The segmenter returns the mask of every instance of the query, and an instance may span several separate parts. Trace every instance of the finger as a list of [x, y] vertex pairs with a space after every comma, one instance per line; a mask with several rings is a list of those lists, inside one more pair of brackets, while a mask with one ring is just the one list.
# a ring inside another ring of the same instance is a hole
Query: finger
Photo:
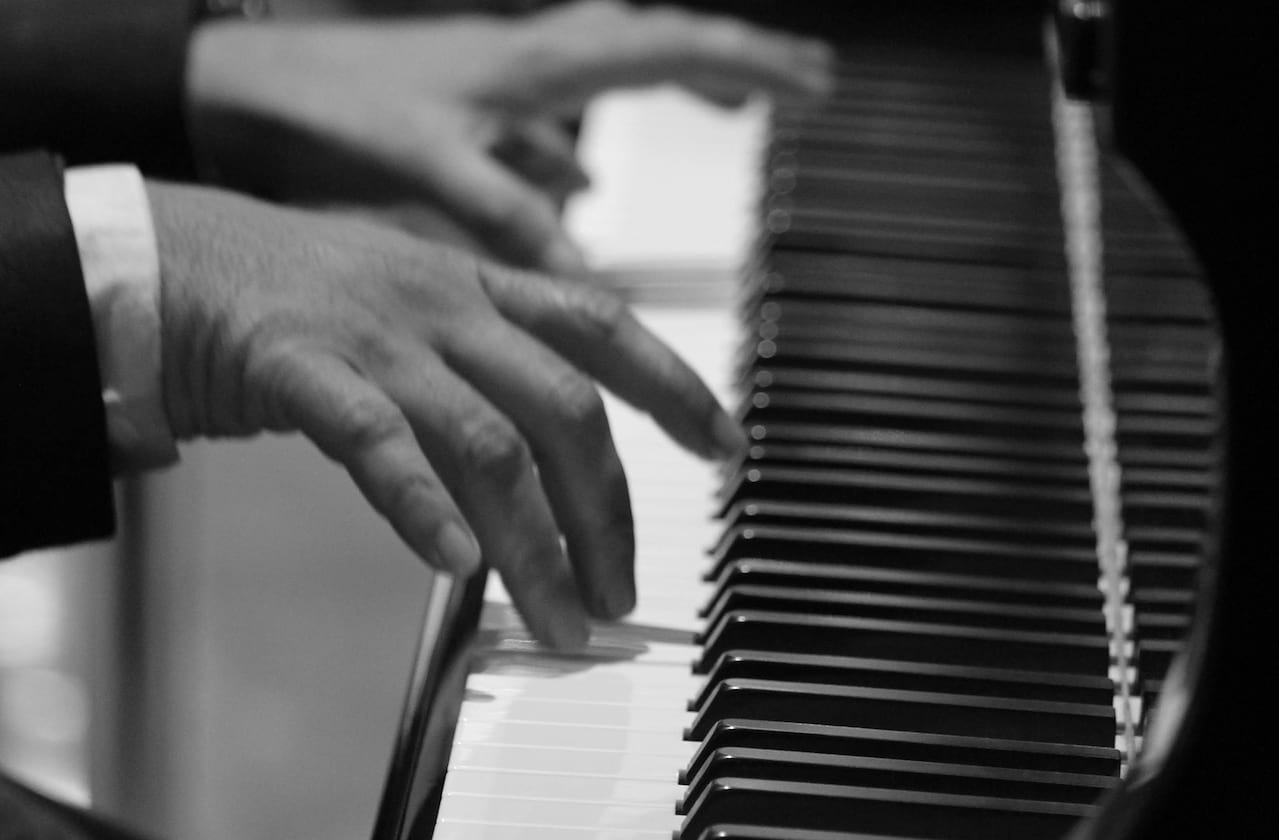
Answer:
[[578, 162], [573, 142], [567, 133], [556, 121], [549, 119], [528, 119], [508, 128], [492, 151], [494, 156], [528, 182], [536, 186], [555, 200], [560, 201], [590, 185], [590, 179]]
[[683, 446], [706, 457], [730, 458], [745, 446], [742, 429], [729, 417], [700, 378], [678, 355], [639, 323], [620, 299], [597, 287], [566, 279], [535, 275], [490, 264], [481, 264], [481, 281], [500, 312], [634, 406], [650, 413], [662, 428]]
[[495, 407], [435, 357], [419, 354], [405, 356], [378, 374], [397, 403], [402, 407], [421, 443], [445, 477], [473, 527], [487, 562], [500, 573], [514, 602], [536, 638], [557, 648], [576, 649], [586, 642], [588, 632], [586, 617], [574, 579], [561, 546], [559, 531], [539, 481], [530, 448], [516, 427]]
[[613, 443], [603, 402], [591, 380], [542, 344], [503, 320], [495, 319], [488, 325], [472, 325], [450, 344], [449, 364], [513, 419], [533, 447], [541, 479], [566, 545], [586, 605], [596, 617], [616, 620], [632, 610], [635, 604], [633, 523], [624, 470]]
[[576, 276], [586, 272], [585, 261], [563, 228], [556, 209], [549, 199], [479, 149], [459, 146], [448, 150], [438, 149], [424, 163], [430, 190], [442, 205], [457, 214], [464, 224], [493, 253], [517, 265], [536, 267], [555, 273]]
[[609, 88], [647, 85], [662, 82], [678, 83], [719, 100], [738, 98], [755, 89], [783, 98], [809, 98], [828, 94], [831, 86], [832, 51], [822, 42], [763, 29], [732, 18], [697, 14], [673, 8], [639, 9], [612, 3], [581, 3], [543, 16], [534, 27], [525, 86], [533, 104], [576, 109], [594, 95]]
[[273, 412], [284, 420], [284, 424], [302, 431], [327, 455], [344, 465], [369, 503], [386, 518], [409, 547], [436, 569], [466, 576], [478, 570], [481, 550], [446, 488], [420, 448], [404, 415], [387, 395], [340, 360], [323, 354], [290, 356], [260, 370], [259, 375], [269, 377], [274, 384], [269, 390], [279, 402]]

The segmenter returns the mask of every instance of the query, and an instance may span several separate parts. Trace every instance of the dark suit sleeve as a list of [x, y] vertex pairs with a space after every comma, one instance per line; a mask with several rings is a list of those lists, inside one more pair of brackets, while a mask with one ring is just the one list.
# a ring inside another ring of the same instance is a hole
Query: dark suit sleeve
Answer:
[[114, 519], [104, 414], [92, 323], [71, 222], [64, 202], [61, 170], [55, 159], [41, 152], [0, 158], [0, 558], [22, 550], [105, 537], [112, 532]]
[[182, 175], [188, 168], [189, 155], [183, 126], [182, 99], [187, 44], [194, 8], [192, 0], [3, 0], [0, 4], [0, 151], [37, 147], [56, 149], [70, 164], [130, 160], [151, 171]]

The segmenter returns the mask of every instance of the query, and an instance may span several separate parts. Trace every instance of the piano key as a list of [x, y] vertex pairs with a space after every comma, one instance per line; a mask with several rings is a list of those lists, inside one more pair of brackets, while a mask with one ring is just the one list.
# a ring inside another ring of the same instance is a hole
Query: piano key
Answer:
[[1062, 583], [1028, 579], [1005, 579], [989, 577], [860, 567], [855, 562], [838, 565], [744, 557], [733, 560], [722, 568], [716, 581], [716, 592], [740, 584], [805, 587], [819, 586], [827, 589], [975, 598], [1019, 604], [1033, 604], [1101, 610], [1103, 599], [1095, 583]]
[[1105, 633], [1101, 611], [1019, 605], [963, 599], [908, 596], [858, 592], [833, 592], [824, 589], [738, 585], [726, 588], [717, 595], [706, 615], [707, 626], [713, 629], [727, 612], [757, 609], [779, 612], [926, 621], [982, 627], [1070, 633]]
[[716, 721], [730, 719], [767, 720], [866, 727], [1017, 740], [1031, 740], [1104, 746], [1114, 744], [1115, 722], [1113, 707], [913, 691], [732, 678], [715, 686], [686, 732], [693, 739], [703, 739]]
[[[739, 825], [714, 825], [705, 829], [695, 840], [890, 840], [887, 835], [873, 835], [861, 833], [813, 831], [771, 826], [766, 827]], [[904, 840], [899, 835], [896, 840]]]
[[693, 745], [683, 740], [682, 732], [663, 727], [654, 729], [623, 726], [582, 726], [561, 718], [555, 721], [535, 721], [501, 720], [492, 717], [484, 719], [464, 717], [459, 721], [454, 738], [454, 745], [479, 745], [494, 744], [539, 749], [574, 749], [602, 751], [619, 755], [654, 756], [670, 757], [672, 769], [681, 766], [693, 750]]
[[769, 525], [745, 525], [729, 528], [729, 536], [717, 546], [708, 580], [718, 576], [729, 562], [742, 557], [752, 557], [834, 564], [854, 563], [859, 566], [919, 571], [1086, 583], [1097, 581], [1096, 559], [1090, 552], [1066, 546], [1048, 546], [1033, 543], [1013, 544], [991, 540], [873, 532], [865, 530]]
[[[912, 532], [930, 536], [948, 536], [1008, 542], [1040, 542], [1052, 545], [1082, 547], [1095, 545], [1095, 534], [1083, 523], [1045, 520], [1020, 520], [1014, 517], [973, 514], [953, 514], [942, 511], [914, 510], [867, 505], [842, 505], [817, 502], [799, 503], [768, 499], [738, 501], [722, 513], [725, 528], [738, 528], [769, 526], [828, 527], [890, 532]], [[729, 532], [721, 533], [710, 551], [715, 555], [733, 537]], [[785, 458], [768, 458], [769, 463], [786, 464]], [[1180, 534], [1169, 534], [1175, 540]]]
[[1001, 384], [1052, 384], [1067, 390], [1075, 380], [1074, 358], [1066, 354], [1036, 352], [1022, 344], [1020, 353], [968, 352], [957, 346], [908, 344], [892, 341], [897, 335], [862, 333], [841, 341], [784, 337], [759, 341], [753, 349], [753, 358], [776, 364], [798, 364], [802, 362], [816, 366], [903, 373], [913, 371], [930, 376], [979, 378]]
[[671, 768], [675, 762], [687, 762], [691, 749], [656, 753], [638, 753], [617, 749], [532, 746], [486, 742], [477, 744], [457, 743], [449, 760], [451, 768], [510, 771], [579, 773], [604, 777], [669, 783], [672, 779]]
[[[820, 503], [897, 505], [950, 512], [973, 512], [985, 515], [1010, 515], [1030, 518], [1049, 517], [1076, 522], [1091, 511], [1091, 501], [1085, 489], [1025, 481], [999, 481], [988, 478], [924, 477], [881, 470], [804, 467], [790, 467], [752, 462], [734, 476], [721, 492], [725, 508], [741, 500], [756, 498], [811, 501]], [[1161, 498], [1155, 501], [1179, 501]]]
[[[509, 825], [587, 829], [610, 828], [615, 831], [646, 832], [663, 831], [667, 839], [677, 824], [669, 802], [658, 806], [627, 803], [614, 803], [556, 798], [455, 794], [446, 791], [441, 801], [441, 812], [447, 812], [447, 822], [455, 825], [500, 822]], [[476, 835], [461, 834], [468, 838]]]
[[1113, 699], [1114, 687], [1110, 680], [1101, 676], [1050, 673], [1041, 671], [1019, 671], [1001, 668], [978, 668], [946, 664], [804, 654], [741, 650], [725, 652], [709, 669], [701, 689], [689, 704], [689, 710], [696, 712], [703, 708], [717, 684], [731, 678], [739, 678], [897, 689], [1020, 699], [1032, 699], [1105, 705]]
[[[744, 417], [746, 423], [792, 418], [797, 414], [819, 421], [837, 416], [854, 425], [864, 421], [876, 425], [890, 423], [896, 427], [956, 433], [973, 433], [1034, 439], [1079, 439], [1079, 414], [1077, 409], [1065, 410], [1056, 407], [1038, 408], [992, 405], [980, 402], [833, 392], [813, 392], [780, 388], [754, 389], [747, 399]], [[1161, 418], [1144, 432], [1150, 436], [1188, 434], [1202, 427], [1199, 423], [1177, 425], [1171, 419]], [[956, 359], [955, 353], [946, 353], [950, 360]]]
[[1118, 777], [1119, 771], [1119, 754], [1114, 748], [933, 733], [775, 721], [726, 719], [715, 722], [698, 747], [682, 777], [693, 774], [714, 750], [728, 747], [793, 750], [824, 754], [894, 758]]
[[575, 771], [555, 772], [540, 769], [534, 772], [525, 772], [503, 769], [478, 770], [454, 767], [451, 773], [450, 796], [560, 800], [627, 805], [645, 805], [663, 814], [668, 814], [672, 795], [679, 791], [673, 779], [657, 780], [631, 779], [616, 775], [593, 775]]
[[949, 662], [979, 667], [1004, 667], [1086, 674], [1105, 673], [1110, 657], [1108, 640], [1088, 635], [1001, 630], [926, 622], [792, 614], [754, 610], [727, 612], [713, 628], [708, 629], [696, 670], [704, 674], [721, 655], [731, 650], [804, 650], [817, 654], [933, 662]]
[[773, 781], [883, 788], [954, 794], [1090, 804], [1115, 785], [1116, 779], [1105, 776], [1091, 776], [931, 762], [743, 748], [722, 748], [714, 751], [689, 779], [684, 799], [677, 808], [677, 813], [687, 813], [687, 804], [697, 800], [716, 779], [728, 777]]
[[[906, 395], [938, 400], [960, 400], [969, 402], [1016, 406], [1059, 406], [1076, 412], [1080, 410], [1077, 396], [1066, 389], [1031, 383], [1006, 383], [986, 381], [971, 381], [927, 375], [921, 372], [905, 373], [882, 373], [854, 370], [791, 366], [779, 362], [775, 364], [756, 364], [750, 374], [749, 384], [760, 390], [776, 387], [795, 390], [836, 391], [847, 393], [874, 393], [884, 395]], [[767, 334], [759, 338], [775, 341], [777, 335]], [[751, 345], [752, 352], [758, 344], [754, 340]]]
[[[755, 295], [766, 293], [770, 299], [808, 298], [891, 303], [909, 299], [914, 305], [951, 308], [960, 311], [1002, 311], [1070, 317], [1070, 294], [1060, 269], [1035, 266], [1010, 266], [984, 263], [936, 262], [851, 253], [805, 253], [797, 251], [774, 251], [768, 256], [767, 269], [755, 277]], [[746, 301], [749, 306], [753, 298], [748, 294]]]
[[597, 826], [579, 827], [553, 824], [547, 825], [533, 825], [525, 823], [499, 823], [486, 820], [482, 822], [446, 818], [437, 823], [431, 840], [670, 840], [671, 833], [670, 829], [613, 828]]
[[680, 828], [680, 839], [695, 837], [715, 823], [750, 822], [762, 826], [781, 825], [792, 828], [871, 832], [895, 832], [922, 837], [973, 840], [1000, 837], [1054, 840], [1064, 835], [1076, 821], [1092, 812], [1091, 806], [890, 790], [791, 783], [768, 783], [752, 780], [727, 778], [716, 780], [689, 808], [689, 815]]

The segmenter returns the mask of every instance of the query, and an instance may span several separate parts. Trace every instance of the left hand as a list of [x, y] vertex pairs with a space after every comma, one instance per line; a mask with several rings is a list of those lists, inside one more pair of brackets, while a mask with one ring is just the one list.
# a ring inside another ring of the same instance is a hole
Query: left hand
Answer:
[[516, 264], [572, 274], [582, 268], [578, 253], [561, 227], [555, 200], [586, 184], [569, 139], [557, 119], [577, 113], [588, 99], [606, 89], [672, 81], [720, 103], [738, 103], [755, 89], [786, 99], [817, 97], [829, 87], [830, 50], [820, 42], [769, 32], [738, 21], [667, 8], [638, 10], [620, 3], [588, 0], [518, 19], [471, 16], [323, 22], [217, 23], [202, 27], [194, 37], [188, 75], [188, 103], [196, 149], [221, 180], [277, 198], [299, 201], [418, 200], [440, 207], [492, 253]]

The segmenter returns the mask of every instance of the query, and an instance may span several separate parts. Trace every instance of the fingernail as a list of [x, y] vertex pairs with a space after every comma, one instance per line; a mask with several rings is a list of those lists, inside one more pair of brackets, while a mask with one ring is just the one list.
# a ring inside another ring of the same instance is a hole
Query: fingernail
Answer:
[[584, 615], [575, 610], [571, 612], [558, 613], [554, 616], [548, 626], [549, 641], [552, 647], [561, 651], [576, 651], [582, 649], [589, 640], [589, 626]]
[[725, 413], [720, 410], [712, 422], [712, 435], [715, 455], [723, 460], [733, 457], [745, 449], [748, 443], [745, 431], [740, 425]]
[[588, 273], [588, 266], [584, 256], [578, 248], [566, 239], [561, 238], [554, 241], [542, 252], [542, 264], [545, 269], [557, 275], [572, 277], [580, 276]]
[[455, 522], [447, 522], [437, 533], [435, 543], [435, 551], [441, 563], [447, 570], [466, 577], [475, 572], [480, 565], [481, 553], [478, 544], [470, 533]]
[[635, 608], [636, 598], [634, 588], [619, 582], [613, 584], [603, 593], [599, 602], [600, 606], [600, 617], [613, 622], [626, 616]]

